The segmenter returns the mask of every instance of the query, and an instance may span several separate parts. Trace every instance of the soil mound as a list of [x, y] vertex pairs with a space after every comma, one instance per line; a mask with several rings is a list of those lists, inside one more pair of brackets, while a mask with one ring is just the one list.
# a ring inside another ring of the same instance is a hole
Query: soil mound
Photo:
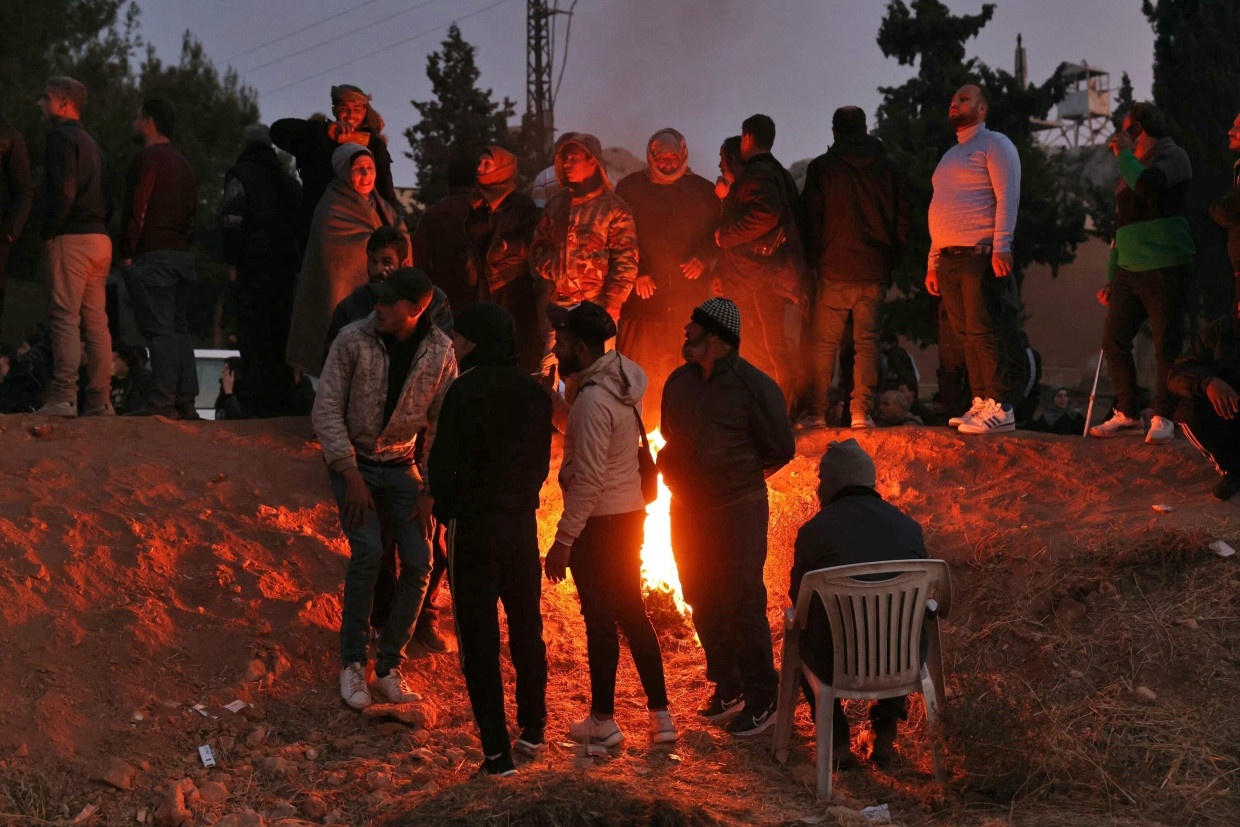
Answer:
[[[203, 423], [128, 418], [57, 421], [0, 416], [6, 483], [0, 493], [0, 824], [71, 823], [79, 815], [98, 824], [754, 824], [845, 823], [862, 807], [886, 802], [899, 823], [1232, 823], [1240, 805], [1240, 716], [1231, 700], [1240, 688], [1240, 569], [1205, 546], [1218, 538], [1240, 547], [1237, 505], [1209, 502], [1213, 473], [1184, 441], [1153, 449], [1135, 439], [1100, 442], [1022, 433], [970, 440], [943, 429], [906, 428], [856, 434], [879, 466], [879, 492], [922, 522], [931, 553], [952, 563], [954, 607], [945, 627], [948, 699], [945, 732], [953, 777], [945, 793], [934, 787], [921, 705], [914, 700], [895, 764], [883, 772], [869, 765], [836, 776], [838, 811], [814, 800], [812, 725], [802, 704], [788, 767], [772, 762], [768, 737], [737, 741], [692, 714], [708, 690], [700, 650], [666, 598], [656, 607], [672, 705], [682, 735], [673, 754], [646, 746], [644, 699], [630, 660], [622, 659], [616, 711], [629, 740], [607, 758], [590, 758], [563, 736], [588, 707], [584, 633], [572, 585], [544, 586], [544, 629], [550, 664], [548, 747], [510, 780], [470, 779], [482, 756], [455, 658], [411, 649], [406, 675], [423, 700], [403, 708], [354, 713], [340, 703], [335, 689], [341, 584], [348, 554], [309, 424], [305, 419]], [[815, 510], [816, 466], [827, 440], [854, 434], [823, 432], [799, 438], [799, 458], [772, 479], [768, 604], [778, 652], [794, 533]], [[560, 508], [553, 470], [540, 513], [541, 541], [549, 544]], [[211, 746], [217, 766], [203, 767], [200, 746]], [[854, 733], [865, 715], [855, 704]]]

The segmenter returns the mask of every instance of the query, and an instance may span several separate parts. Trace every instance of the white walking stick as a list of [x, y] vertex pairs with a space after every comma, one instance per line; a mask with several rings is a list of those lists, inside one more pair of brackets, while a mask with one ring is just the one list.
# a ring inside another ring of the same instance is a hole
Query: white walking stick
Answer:
[[1103, 359], [1103, 351], [1100, 350], [1099, 356], [1089, 400], [1084, 429], [1083, 433], [1083, 437], [1087, 437], [1089, 431], [1098, 383], [1100, 375], [1101, 366]]

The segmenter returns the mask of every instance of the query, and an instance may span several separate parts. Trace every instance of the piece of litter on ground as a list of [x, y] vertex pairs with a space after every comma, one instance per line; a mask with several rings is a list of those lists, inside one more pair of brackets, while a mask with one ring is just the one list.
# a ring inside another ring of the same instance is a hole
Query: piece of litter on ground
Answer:
[[249, 705], [245, 700], [238, 699], [224, 706], [224, 708], [234, 713], [238, 713]]
[[884, 804], [862, 808], [861, 813], [870, 823], [890, 823], [891, 817], [888, 806], [885, 802]]
[[678, 763], [682, 760], [681, 756], [675, 753], [671, 753], [669, 756], [669, 760], [674, 763]]
[[73, 823], [79, 823], [87, 821], [98, 809], [97, 805], [93, 804], [87, 804], [75, 818]]
[[203, 766], [208, 768], [216, 766], [216, 760], [211, 746], [205, 744], [198, 747], [198, 750]]
[[1152, 506], [1153, 510], [1154, 510], [1160, 513], [1170, 513], [1174, 511], [1174, 509], [1172, 506], [1165, 504], [1156, 504]]
[[192, 708], [204, 717], [209, 717], [209, 713], [206, 711], [206, 706], [200, 703], [199, 704], [195, 704]]
[[1220, 557], [1227, 558], [1236, 554], [1236, 550], [1222, 539], [1211, 542], [1208, 547]]

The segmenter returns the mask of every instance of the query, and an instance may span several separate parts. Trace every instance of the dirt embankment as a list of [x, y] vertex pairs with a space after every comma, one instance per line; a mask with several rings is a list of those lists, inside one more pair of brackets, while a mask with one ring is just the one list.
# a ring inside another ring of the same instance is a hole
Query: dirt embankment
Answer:
[[[646, 748], [640, 685], [627, 657], [621, 667], [617, 717], [630, 739], [609, 759], [588, 759], [562, 738], [568, 723], [587, 710], [584, 633], [571, 583], [544, 589], [544, 618], [551, 670], [549, 748], [511, 780], [469, 780], [481, 757], [456, 660], [415, 651], [406, 674], [425, 700], [409, 708], [358, 715], [341, 706], [335, 688], [339, 594], [348, 553], [306, 420], [194, 423], [126, 419], [53, 422], [15, 416], [0, 418], [5, 483], [0, 493], [0, 824], [70, 823], [89, 804], [100, 824], [187, 823], [599, 824], [832, 823], [851, 817], [814, 801], [811, 725], [802, 705], [789, 767], [770, 761], [768, 736], [737, 743], [691, 714], [707, 690], [700, 651], [685, 627], [660, 615], [669, 693], [683, 735], [674, 754]], [[879, 466], [879, 490], [922, 522], [931, 552], [952, 562], [956, 601], [945, 634], [949, 697], [946, 732], [953, 777], [946, 794], [934, 788], [919, 702], [898, 744], [902, 758], [886, 773], [868, 766], [837, 776], [837, 803], [853, 808], [885, 802], [900, 823], [1233, 823], [1240, 806], [1240, 716], [1231, 702], [1240, 686], [1240, 579], [1235, 558], [1220, 559], [1204, 545], [1218, 537], [1240, 546], [1237, 506], [1208, 502], [1213, 473], [1183, 441], [1166, 448], [1025, 434], [970, 440], [940, 429], [900, 429], [859, 435]], [[815, 509], [816, 461], [831, 433], [802, 438], [799, 458], [772, 479], [772, 520], [766, 581], [777, 652], [794, 532]], [[545, 546], [559, 512], [558, 493], [549, 482], [540, 515]], [[212, 745], [219, 766], [202, 768], [197, 747]], [[251, 705], [237, 714], [222, 707], [238, 698]]]

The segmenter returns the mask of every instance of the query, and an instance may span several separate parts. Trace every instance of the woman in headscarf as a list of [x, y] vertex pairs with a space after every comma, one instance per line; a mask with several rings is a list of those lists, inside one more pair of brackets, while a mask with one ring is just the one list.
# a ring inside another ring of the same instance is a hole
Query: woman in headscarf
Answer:
[[1079, 408], [1072, 402], [1067, 388], [1063, 386], [1055, 386], [1052, 391], [1049, 402], [1044, 404], [1041, 416], [1034, 420], [1032, 429], [1043, 432], [1068, 435], [1080, 435], [1084, 434], [1085, 418]]
[[348, 143], [337, 148], [332, 155], [334, 178], [316, 207], [295, 295], [292, 322], [286, 355], [289, 364], [310, 376], [318, 378], [324, 355], [324, 346], [332, 314], [337, 304], [354, 289], [368, 282], [366, 245], [371, 233], [381, 225], [394, 226], [405, 232], [395, 208], [375, 192], [376, 169], [372, 151], [358, 144]]

